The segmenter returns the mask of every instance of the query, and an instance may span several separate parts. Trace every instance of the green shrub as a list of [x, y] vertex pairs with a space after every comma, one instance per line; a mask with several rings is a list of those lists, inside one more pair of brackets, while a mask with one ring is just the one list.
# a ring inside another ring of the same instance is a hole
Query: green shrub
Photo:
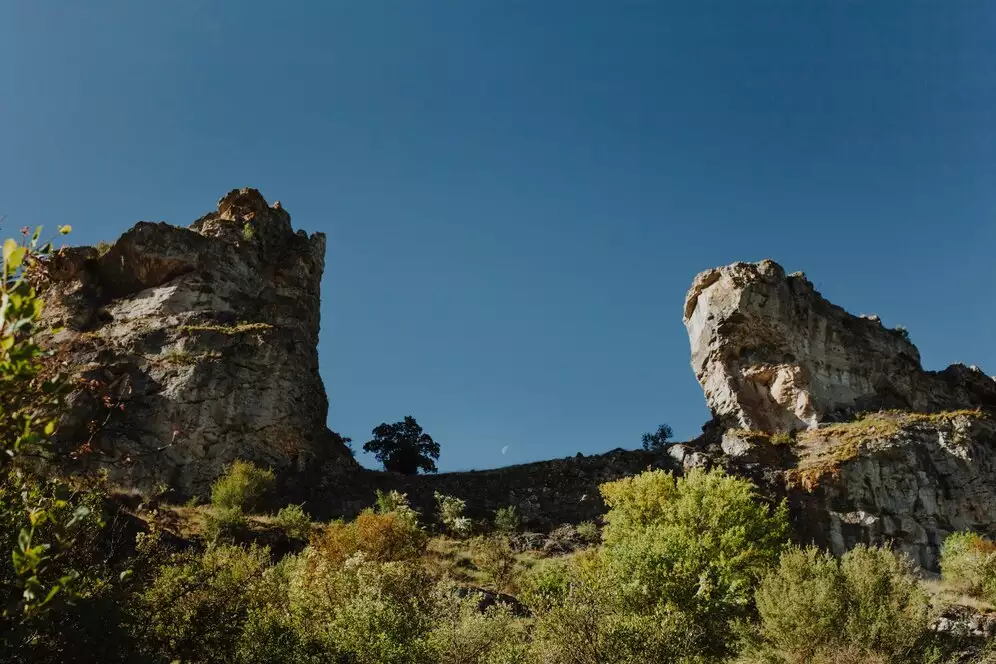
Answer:
[[432, 598], [433, 584], [419, 564], [406, 561], [376, 562], [360, 551], [341, 563], [337, 555], [327, 556], [327, 550], [309, 547], [292, 567], [288, 587], [289, 609], [299, 631], [316, 644], [327, 656], [317, 661], [338, 661], [362, 664], [428, 664], [434, 661], [429, 636], [434, 620]]
[[361, 553], [374, 562], [405, 561], [415, 561], [423, 555], [428, 539], [427, 533], [403, 515], [397, 512], [378, 514], [368, 509], [363, 512], [352, 522], [335, 521], [326, 526], [322, 534], [315, 539], [312, 546], [326, 561], [335, 566], [342, 566], [349, 558]]
[[504, 592], [510, 589], [517, 575], [517, 563], [507, 537], [498, 536], [476, 538], [472, 544], [472, 559], [474, 563], [488, 578], [494, 589], [500, 592]]
[[754, 659], [779, 662], [828, 661], [846, 652], [858, 661], [904, 662], [925, 661], [933, 652], [929, 598], [920, 586], [915, 567], [911, 561], [886, 549], [859, 546], [839, 559], [813, 548], [792, 549], [783, 554], [777, 569], [763, 580], [756, 593], [756, 604], [760, 619], [761, 644], [752, 648]]
[[387, 514], [391, 513], [395, 514], [414, 528], [418, 528], [418, 520], [419, 514], [410, 505], [406, 494], [393, 490], [385, 494], [377, 489], [375, 511], [379, 514]]
[[601, 534], [598, 525], [593, 521], [583, 521], [577, 525], [576, 530], [579, 536], [586, 542], [590, 544], [594, 544], [599, 542], [601, 538]]
[[275, 518], [277, 525], [283, 529], [287, 535], [294, 538], [306, 540], [309, 538], [312, 528], [312, 522], [311, 518], [303, 508], [303, 505], [299, 505], [291, 504], [286, 506], [279, 511]]
[[493, 522], [495, 530], [499, 533], [510, 535], [518, 531], [521, 525], [521, 520], [514, 505], [496, 509]]
[[231, 541], [247, 529], [248, 525], [246, 518], [242, 510], [236, 507], [222, 507], [220, 508], [213, 508], [205, 515], [205, 538], [210, 542]]
[[217, 508], [226, 509], [237, 509], [249, 513], [256, 509], [266, 494], [272, 490], [275, 480], [272, 470], [260, 468], [251, 462], [236, 460], [222, 476], [212, 485], [211, 496], [212, 505]]
[[601, 489], [609, 508], [603, 533], [603, 555], [616, 578], [622, 579], [620, 590], [628, 610], [637, 616], [681, 615], [690, 632], [704, 636], [693, 652], [716, 656], [727, 654], [733, 646], [730, 624], [750, 617], [753, 591], [762, 576], [775, 565], [789, 533], [786, 506], [771, 507], [762, 502], [751, 482], [715, 471], [694, 470], [678, 480], [667, 472], [656, 470], [602, 485]]
[[582, 556], [559, 567], [564, 576], [554, 580], [554, 595], [563, 595], [555, 600], [537, 608], [532, 653], [536, 660], [545, 664], [642, 664], [646, 662], [665, 664], [696, 661], [694, 654], [701, 636], [698, 627], [675, 612], [661, 609], [641, 614], [630, 611], [619, 588], [626, 580], [615, 575], [598, 556]]
[[472, 528], [472, 521], [465, 516], [465, 500], [435, 492], [434, 496], [437, 503], [437, 516], [444, 526], [450, 533], [459, 537], [464, 537], [470, 535]]
[[154, 654], [185, 662], [225, 662], [233, 660], [240, 635], [251, 612], [271, 601], [264, 575], [270, 565], [268, 549], [256, 547], [245, 549], [233, 546], [218, 546], [210, 548], [200, 555], [183, 553], [159, 569], [148, 588], [137, 598], [136, 616], [148, 647]]
[[996, 603], [996, 544], [975, 533], [969, 532], [960, 532], [948, 536], [943, 543], [941, 551], [941, 568], [943, 580], [953, 588], [961, 592]]
[[478, 607], [480, 596], [474, 592], [461, 599], [455, 586], [441, 583], [435, 590], [433, 605], [434, 622], [429, 639], [436, 663], [441, 664], [516, 664], [526, 661], [528, 642], [524, 622], [514, 617], [508, 607], [501, 605], [494, 605], [482, 612]]

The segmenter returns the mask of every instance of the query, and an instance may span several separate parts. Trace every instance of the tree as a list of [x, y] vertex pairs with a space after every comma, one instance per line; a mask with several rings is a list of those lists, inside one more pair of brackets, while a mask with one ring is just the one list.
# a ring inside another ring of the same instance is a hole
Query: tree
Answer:
[[362, 447], [365, 452], [373, 452], [387, 471], [411, 475], [417, 474], [420, 469], [426, 472], [437, 472], [434, 460], [439, 458], [440, 446], [417, 423], [413, 416], [406, 416], [403, 421], [392, 424], [383, 423], [372, 430], [373, 438]]
[[644, 433], [642, 437], [642, 445], [645, 450], [656, 451], [664, 449], [669, 441], [673, 436], [672, 428], [667, 424], [661, 424], [655, 433]]

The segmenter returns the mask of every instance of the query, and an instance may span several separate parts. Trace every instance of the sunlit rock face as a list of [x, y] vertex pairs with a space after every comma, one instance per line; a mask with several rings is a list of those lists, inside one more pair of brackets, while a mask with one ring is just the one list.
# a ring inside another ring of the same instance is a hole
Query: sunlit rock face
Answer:
[[113, 481], [145, 489], [166, 485], [186, 494], [205, 493], [226, 465], [240, 457], [290, 473], [323, 465], [351, 469], [357, 467], [347, 449], [331, 438], [326, 428], [327, 398], [318, 370], [319, 286], [324, 266], [325, 236], [292, 230], [290, 216], [277, 202], [271, 207], [257, 190], [232, 190], [218, 202], [218, 208], [185, 228], [141, 221], [110, 246], [65, 249], [51, 260], [43, 284], [47, 321], [66, 326], [51, 342], [81, 386], [72, 396], [73, 410], [61, 430], [62, 441], [84, 466], [108, 469]]
[[738, 263], [705, 271], [695, 278], [684, 303], [684, 322], [689, 335], [694, 373], [704, 390], [709, 407], [726, 425], [766, 431], [789, 431], [813, 427], [821, 422], [845, 419], [856, 412], [892, 408], [927, 412], [976, 406], [996, 407], [996, 381], [975, 368], [955, 364], [940, 373], [922, 370], [919, 353], [902, 330], [885, 328], [877, 317], [854, 316], [823, 298], [801, 272], [789, 275], [777, 263], [767, 260], [756, 263]]

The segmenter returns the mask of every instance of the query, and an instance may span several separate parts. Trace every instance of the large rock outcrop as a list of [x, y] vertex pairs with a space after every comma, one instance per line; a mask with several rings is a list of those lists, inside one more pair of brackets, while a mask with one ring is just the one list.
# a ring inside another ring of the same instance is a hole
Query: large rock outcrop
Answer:
[[164, 484], [186, 494], [203, 494], [227, 464], [238, 457], [290, 472], [320, 467], [358, 468], [349, 453], [326, 429], [327, 399], [318, 370], [319, 286], [324, 266], [325, 235], [292, 231], [290, 216], [277, 202], [271, 207], [256, 189], [234, 190], [220, 200], [217, 209], [185, 228], [141, 221], [109, 247], [76, 247], [55, 254], [41, 277], [48, 321], [65, 327], [51, 341], [80, 383], [72, 398], [73, 409], [60, 431], [70, 453], [86, 466], [108, 469], [112, 480], [145, 489]]
[[777, 263], [767, 260], [757, 263], [737, 263], [703, 272], [695, 278], [684, 305], [684, 322], [690, 338], [693, 370], [704, 390], [709, 407], [726, 425], [768, 431], [789, 431], [813, 427], [821, 422], [847, 419], [856, 412], [892, 408], [926, 412], [972, 407], [996, 408], [996, 382], [977, 369], [956, 364], [941, 372], [923, 371], [917, 349], [902, 330], [885, 328], [876, 317], [855, 317], [824, 299], [802, 273], [787, 275]]
[[800, 510], [799, 529], [804, 538], [815, 540], [840, 555], [861, 543], [890, 544], [905, 552], [925, 568], [938, 570], [940, 547], [947, 534], [968, 529], [990, 537], [996, 536], [996, 421], [981, 412], [953, 411], [939, 414], [897, 413], [877, 413], [856, 421], [800, 433], [794, 449], [799, 460], [786, 476]]

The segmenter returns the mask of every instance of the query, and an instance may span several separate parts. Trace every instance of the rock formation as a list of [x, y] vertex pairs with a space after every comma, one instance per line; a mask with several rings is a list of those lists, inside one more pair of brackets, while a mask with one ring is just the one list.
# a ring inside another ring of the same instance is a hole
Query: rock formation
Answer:
[[684, 320], [691, 341], [692, 365], [715, 418], [698, 444], [673, 446], [668, 452], [684, 466], [719, 466], [757, 481], [769, 494], [789, 497], [798, 540], [817, 542], [840, 554], [860, 543], [893, 544], [928, 569], [937, 569], [940, 545], [949, 533], [967, 529], [996, 536], [996, 382], [978, 369], [956, 364], [940, 372], [923, 371], [917, 350], [903, 331], [886, 329], [876, 317], [855, 317], [821, 297], [802, 273], [788, 275], [771, 260], [753, 264], [739, 263], [706, 271], [696, 277], [685, 301]]
[[968, 529], [991, 537], [996, 536], [996, 420], [979, 413], [955, 411], [935, 415], [884, 413], [802, 434], [796, 444], [797, 466], [787, 473], [788, 483], [795, 491], [800, 516], [797, 530], [804, 539], [813, 539], [840, 555], [860, 543], [893, 544], [927, 569], [938, 569], [940, 547], [947, 534]]
[[857, 412], [891, 408], [928, 412], [978, 406], [996, 408], [996, 381], [974, 368], [956, 364], [941, 372], [923, 371], [918, 352], [902, 330], [885, 328], [876, 317], [855, 317], [824, 299], [802, 273], [788, 275], [772, 260], [755, 263], [738, 263], [705, 271], [695, 278], [684, 305], [684, 322], [690, 338], [693, 370], [704, 390], [709, 407], [726, 425], [766, 431], [789, 431], [817, 426], [820, 422], [846, 419]]
[[112, 480], [147, 489], [163, 483], [185, 494], [204, 494], [226, 465], [236, 458], [252, 460], [285, 472], [324, 467], [358, 468], [347, 449], [332, 439], [326, 427], [327, 399], [318, 371], [319, 287], [324, 265], [325, 235], [293, 232], [289, 214], [276, 202], [271, 208], [256, 189], [234, 190], [220, 200], [217, 209], [193, 223], [189, 229], [141, 221], [108, 248], [77, 247], [58, 252], [41, 277], [48, 321], [65, 326], [51, 341], [80, 383], [72, 398], [72, 413], [60, 429], [74, 456], [89, 467], [107, 467]]

